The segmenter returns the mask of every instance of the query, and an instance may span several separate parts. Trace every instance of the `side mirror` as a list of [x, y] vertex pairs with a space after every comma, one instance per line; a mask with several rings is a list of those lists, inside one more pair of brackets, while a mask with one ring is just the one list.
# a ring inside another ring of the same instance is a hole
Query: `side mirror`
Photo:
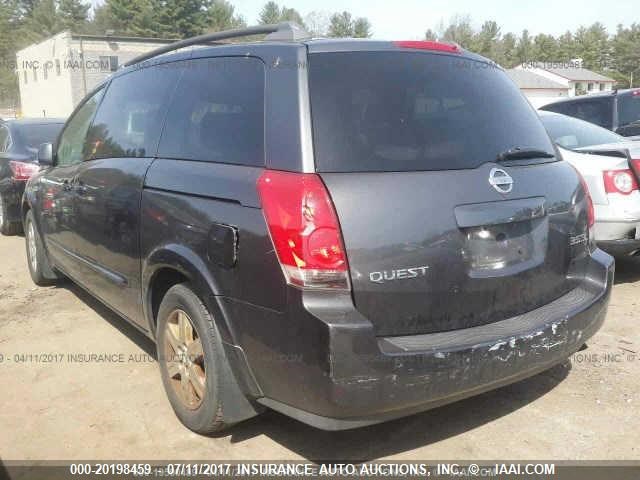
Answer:
[[41, 166], [53, 166], [53, 148], [51, 143], [44, 143], [39, 146], [37, 154], [37, 158], [38, 162]]

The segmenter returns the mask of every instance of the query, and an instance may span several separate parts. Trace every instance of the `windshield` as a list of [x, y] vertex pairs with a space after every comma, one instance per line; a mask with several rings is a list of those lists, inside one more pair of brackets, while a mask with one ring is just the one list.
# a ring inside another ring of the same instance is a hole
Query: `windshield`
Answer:
[[620, 95], [618, 99], [618, 106], [619, 126], [625, 126], [635, 122], [640, 121], [640, 94], [634, 93], [630, 95]]
[[17, 129], [22, 144], [26, 147], [36, 149], [43, 143], [53, 143], [64, 124], [62, 123], [48, 123], [46, 124], [34, 124], [20, 125]]
[[543, 123], [553, 141], [562, 147], [568, 149], [576, 149], [590, 146], [614, 143], [618, 143], [626, 141], [623, 137], [597, 125], [571, 117], [559, 114], [542, 114], [541, 117]]
[[446, 170], [474, 168], [486, 162], [495, 161], [499, 154], [516, 147], [553, 152], [553, 146], [537, 115], [505, 73], [498, 67], [462, 57], [435, 54], [400, 52], [333, 52], [312, 54], [309, 61], [309, 78], [316, 166], [321, 172]]

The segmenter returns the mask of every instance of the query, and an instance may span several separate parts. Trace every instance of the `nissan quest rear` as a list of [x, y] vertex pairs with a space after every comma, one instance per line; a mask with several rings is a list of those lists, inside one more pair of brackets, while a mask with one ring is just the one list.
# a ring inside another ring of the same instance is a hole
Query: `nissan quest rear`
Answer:
[[[535, 112], [501, 68], [483, 58], [446, 43], [322, 40], [282, 36], [280, 24], [264, 42], [216, 46], [157, 57], [119, 72], [101, 94], [83, 147], [84, 165], [96, 162], [100, 167], [73, 179], [101, 186], [106, 178], [126, 169], [124, 156], [148, 158], [118, 184], [118, 200], [105, 203], [115, 210], [89, 228], [82, 227], [83, 210], [75, 203], [73, 225], [59, 231], [81, 230], [98, 245], [87, 255], [75, 251], [66, 256], [52, 234], [41, 233], [38, 193], [27, 192], [25, 227], [29, 257], [45, 263], [44, 278], [30, 262], [35, 281], [69, 275], [157, 341], [161, 376], [175, 412], [188, 428], [203, 433], [219, 430], [271, 408], [319, 428], [337, 430], [363, 426], [429, 409], [524, 379], [566, 360], [597, 332], [604, 320], [614, 275], [613, 258], [596, 248], [591, 230], [594, 223], [593, 204], [580, 174], [561, 158]], [[121, 134], [108, 137], [109, 125], [131, 125], [139, 119], [135, 141], [144, 136], [145, 146], [99, 153]], [[115, 120], [128, 90], [138, 91], [132, 118]], [[136, 217], [117, 217], [119, 204], [139, 205], [139, 227], [123, 234]], [[55, 155], [52, 164], [29, 183], [35, 186], [57, 170]], [[74, 255], [97, 265], [74, 268]], [[151, 108], [142, 105], [162, 80]], [[153, 123], [138, 117], [153, 110]], [[98, 238], [100, 229], [110, 232], [108, 240]], [[106, 227], [113, 218], [120, 218], [114, 230]], [[124, 267], [127, 254], [133, 259], [128, 272]], [[195, 68], [204, 61], [217, 68]], [[122, 252], [110, 265], [109, 255]]]

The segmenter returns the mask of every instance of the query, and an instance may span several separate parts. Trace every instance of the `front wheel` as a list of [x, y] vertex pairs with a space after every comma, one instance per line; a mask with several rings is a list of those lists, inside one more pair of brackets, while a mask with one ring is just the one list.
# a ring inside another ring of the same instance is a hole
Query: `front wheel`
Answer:
[[30, 274], [33, 281], [36, 285], [45, 286], [54, 284], [60, 278], [52, 269], [46, 256], [41, 238], [35, 225], [33, 218], [33, 214], [30, 210], [25, 217], [25, 235], [27, 259]]
[[158, 357], [163, 383], [170, 402], [176, 414], [183, 424], [195, 432], [207, 435], [221, 430], [240, 420], [229, 418], [224, 409], [222, 399], [230, 390], [237, 388], [235, 379], [228, 364], [214, 320], [205, 305], [187, 284], [178, 284], [168, 290], [159, 307], [156, 339], [157, 343]]

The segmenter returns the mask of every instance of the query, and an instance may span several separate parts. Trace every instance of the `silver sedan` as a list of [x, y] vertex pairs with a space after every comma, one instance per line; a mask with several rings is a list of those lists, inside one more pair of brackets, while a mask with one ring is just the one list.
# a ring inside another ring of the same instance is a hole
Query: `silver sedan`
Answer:
[[640, 142], [635, 142], [593, 124], [571, 117], [555, 113], [540, 111], [540, 116], [553, 141], [557, 144], [564, 159], [573, 165], [583, 176], [588, 186], [593, 200], [596, 220], [594, 231], [596, 241], [601, 248], [616, 256], [636, 256], [640, 254]]

